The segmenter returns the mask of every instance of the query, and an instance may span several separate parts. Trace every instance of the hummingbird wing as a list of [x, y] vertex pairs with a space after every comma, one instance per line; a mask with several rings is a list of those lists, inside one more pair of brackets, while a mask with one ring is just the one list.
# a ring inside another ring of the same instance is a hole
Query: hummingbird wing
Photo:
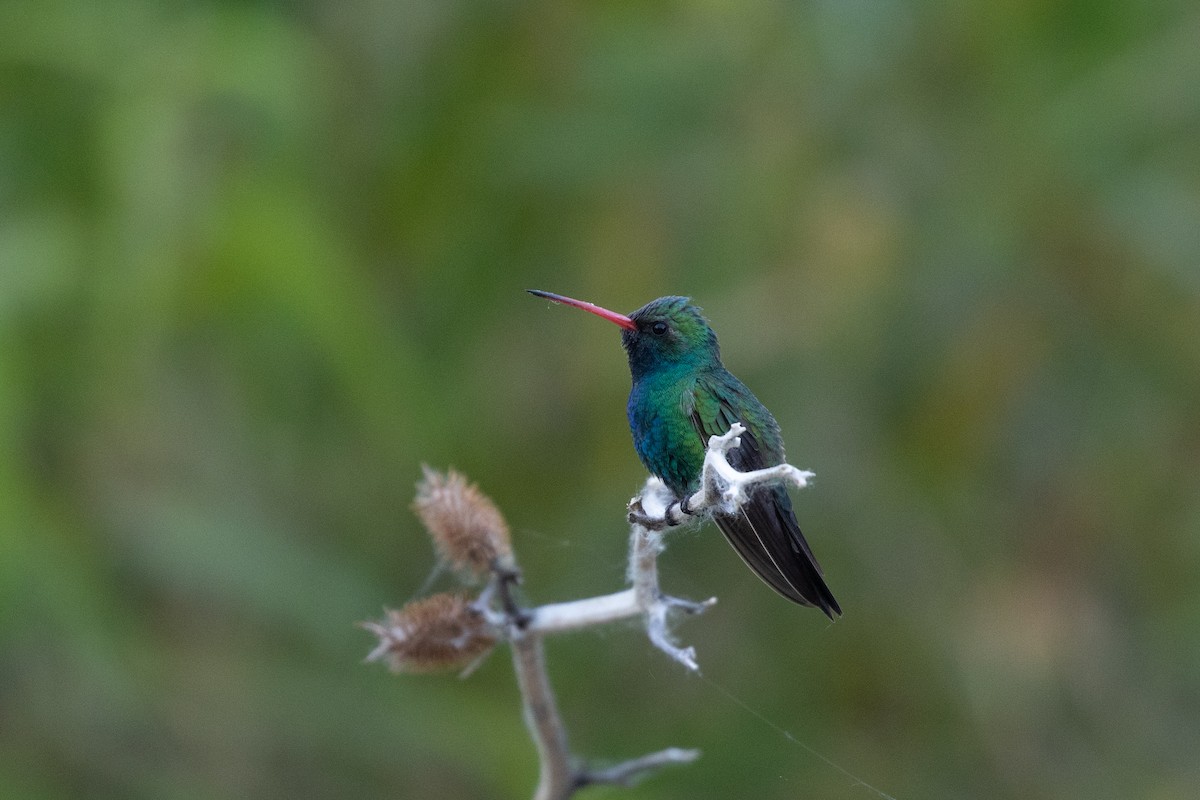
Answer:
[[[737, 515], [713, 514], [714, 521], [741, 558], [761, 579], [782, 596], [800, 605], [817, 607], [832, 619], [842, 611], [824, 580], [822, 570], [800, 530], [786, 488], [778, 486], [759, 486]], [[729, 451], [729, 463], [742, 472], [783, 463], [784, 455], [778, 425], [771, 414], [743, 384], [725, 370], [722, 375], [702, 375], [697, 379], [688, 415], [705, 448], [710, 436], [725, 434], [734, 422], [740, 422], [748, 429], [740, 437], [741, 445]]]

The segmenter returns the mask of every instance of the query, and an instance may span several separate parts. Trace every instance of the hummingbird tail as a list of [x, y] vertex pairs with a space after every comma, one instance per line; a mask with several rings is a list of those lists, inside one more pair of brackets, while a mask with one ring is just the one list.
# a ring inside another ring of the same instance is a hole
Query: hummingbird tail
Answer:
[[822, 570], [799, 529], [788, 495], [784, 489], [777, 487], [757, 493], [736, 515], [714, 515], [714, 521], [743, 560], [761, 579], [782, 596], [800, 605], [818, 608], [832, 620], [843, 612], [824, 580]]

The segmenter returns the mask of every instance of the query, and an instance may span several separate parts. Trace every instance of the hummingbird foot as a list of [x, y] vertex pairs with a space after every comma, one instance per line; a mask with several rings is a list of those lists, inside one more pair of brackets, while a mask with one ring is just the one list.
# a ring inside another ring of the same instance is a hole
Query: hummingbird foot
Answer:
[[686, 507], [687, 497], [683, 500], [672, 504], [663, 516], [652, 516], [644, 512], [639, 505], [637, 507], [631, 506], [627, 518], [629, 522], [657, 532], [665, 529], [682, 525], [690, 521], [694, 513]]
[[[674, 527], [687, 523], [700, 511], [691, 507], [696, 496], [686, 496], [667, 505], [661, 512], [654, 514], [647, 512], [642, 502], [645, 495], [640, 495], [631, 500], [628, 506], [629, 511], [627, 518], [629, 522], [653, 531], [661, 531], [667, 528]], [[656, 509], [664, 507], [662, 501], [657, 497], [653, 503]]]
[[679, 525], [687, 521], [687, 517], [681, 514], [677, 497], [660, 478], [651, 475], [642, 492], [629, 501], [627, 507], [629, 511], [627, 518], [630, 523], [655, 532]]

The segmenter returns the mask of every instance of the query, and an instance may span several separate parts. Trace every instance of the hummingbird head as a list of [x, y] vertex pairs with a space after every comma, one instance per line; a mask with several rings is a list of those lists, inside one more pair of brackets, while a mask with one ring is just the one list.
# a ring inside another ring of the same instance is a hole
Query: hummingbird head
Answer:
[[622, 331], [622, 343], [627, 353], [634, 378], [651, 371], [669, 366], [699, 367], [711, 362], [719, 362], [719, 348], [716, 335], [698, 308], [687, 297], [667, 296], [652, 301], [628, 316], [635, 326]]
[[719, 348], [715, 334], [696, 306], [687, 297], [667, 296], [654, 300], [627, 316], [585, 302], [539, 290], [529, 290], [531, 294], [587, 311], [610, 321], [622, 328], [622, 343], [627, 353], [632, 376], [636, 380], [643, 375], [656, 370], [672, 367], [699, 367], [712, 362], [719, 363]]

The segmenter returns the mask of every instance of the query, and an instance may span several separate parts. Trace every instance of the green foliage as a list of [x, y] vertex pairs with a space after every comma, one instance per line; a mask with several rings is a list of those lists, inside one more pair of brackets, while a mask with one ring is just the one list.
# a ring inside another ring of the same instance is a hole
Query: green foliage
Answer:
[[[794, 463], [819, 475], [795, 505], [847, 616], [831, 627], [752, 581], [714, 529], [678, 535], [662, 566], [667, 590], [722, 602], [685, 631], [709, 677], [856, 775], [900, 798], [1186, 798], [1200, 785], [1200, 537], [1200, 92], [1197, 14], [1187, 3], [810, 3], [192, 2], [9, 0], [0, 7], [0, 795], [26, 798], [525, 797], [536, 776], [507, 662], [495, 657], [470, 679], [399, 677], [359, 665], [371, 639], [352, 625], [415, 594], [434, 558], [409, 505], [420, 462], [460, 468], [502, 506], [535, 602], [612, 590], [622, 583], [625, 502], [642, 480], [623, 416], [627, 369], [611, 325], [549, 310], [522, 290], [540, 286], [628, 311], [663, 293], [695, 296], [720, 334], [726, 362], [778, 416]], [[577, 751], [617, 758], [674, 745], [702, 748], [703, 759], [628, 791], [590, 789], [594, 798], [869, 797], [706, 681], [687, 679], [632, 630], [550, 642], [549, 657]]]

